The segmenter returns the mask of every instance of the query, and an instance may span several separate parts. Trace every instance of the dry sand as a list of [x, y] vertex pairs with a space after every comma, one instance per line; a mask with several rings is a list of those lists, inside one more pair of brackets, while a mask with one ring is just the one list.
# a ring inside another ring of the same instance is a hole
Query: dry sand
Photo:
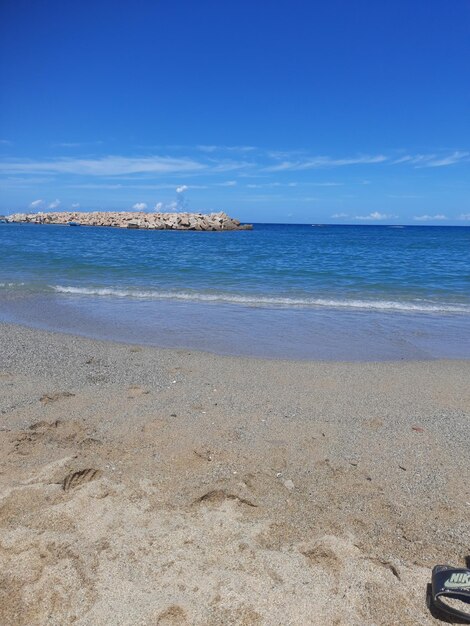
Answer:
[[470, 361], [371, 363], [289, 362], [234, 358], [116, 344], [3, 325], [0, 329], [0, 618], [1, 626], [42, 625], [279, 625], [423, 625], [440, 623], [427, 611], [425, 596], [432, 566], [437, 563], [463, 565], [470, 552], [470, 479], [469, 465]]

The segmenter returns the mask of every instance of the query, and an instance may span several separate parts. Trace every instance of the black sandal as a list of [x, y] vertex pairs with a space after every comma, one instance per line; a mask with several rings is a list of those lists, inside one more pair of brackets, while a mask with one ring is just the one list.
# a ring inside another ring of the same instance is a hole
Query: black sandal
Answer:
[[432, 587], [430, 600], [431, 604], [441, 612], [447, 616], [460, 619], [460, 623], [466, 623], [470, 624], [470, 606], [468, 612], [457, 609], [442, 601], [445, 598], [455, 599], [470, 605], [470, 570], [465, 568], [455, 568], [445, 565], [436, 565], [432, 571]]

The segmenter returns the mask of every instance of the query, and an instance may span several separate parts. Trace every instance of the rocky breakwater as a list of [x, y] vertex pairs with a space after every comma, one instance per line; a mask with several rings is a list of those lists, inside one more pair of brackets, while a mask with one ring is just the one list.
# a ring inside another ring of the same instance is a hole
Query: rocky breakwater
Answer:
[[13, 223], [28, 223], [66, 225], [71, 224], [85, 226], [102, 226], [124, 228], [160, 230], [224, 231], [243, 230], [252, 230], [252, 224], [242, 224], [237, 220], [228, 216], [225, 212], [207, 214], [195, 213], [157, 213], [135, 212], [106, 212], [64, 212], [42, 213], [19, 213], [8, 216], [7, 221]]

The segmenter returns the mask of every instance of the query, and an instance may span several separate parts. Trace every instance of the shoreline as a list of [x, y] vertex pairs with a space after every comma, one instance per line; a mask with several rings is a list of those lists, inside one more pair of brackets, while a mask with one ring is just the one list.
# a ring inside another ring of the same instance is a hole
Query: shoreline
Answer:
[[455, 358], [437, 357], [417, 359], [394, 358], [388, 359], [336, 359], [275, 357], [241, 354], [218, 353], [207, 349], [184, 346], [169, 346], [141, 343], [129, 340], [100, 337], [89, 334], [82, 334], [78, 332], [53, 329], [23, 323], [0, 320], [0, 336], [6, 331], [20, 331], [43, 334], [58, 339], [62, 337], [67, 341], [77, 342], [81, 341], [95, 343], [105, 350], [107, 346], [111, 349], [120, 347], [138, 350], [147, 350], [172, 356], [185, 353], [189, 355], [218, 359], [250, 362], [269, 363], [291, 364], [302, 366], [314, 365], [316, 367], [332, 365], [344, 366], [379, 365], [417, 364], [441, 363], [458, 364], [470, 364], [470, 358]]
[[344, 623], [365, 626], [438, 624], [425, 607], [425, 593], [432, 566], [439, 562], [463, 566], [470, 538], [467, 447], [470, 412], [470, 361], [334, 362], [264, 360], [115, 343], [1, 324], [0, 383], [0, 563], [4, 593], [0, 607], [0, 621], [7, 626], [41, 623], [62, 624], [179, 624], [213, 626], [230, 623], [273, 626]]
[[86, 295], [71, 293], [29, 294], [14, 291], [4, 297], [0, 306], [0, 323], [18, 323], [28, 327], [98, 339], [165, 348], [198, 350], [213, 354], [299, 361], [416, 361], [442, 359], [470, 359], [470, 317], [466, 315], [433, 313], [421, 314], [414, 312], [330, 309], [326, 308], [252, 307], [240, 304], [162, 299], [119, 298], [103, 295]]
[[442, 363], [453, 363], [470, 364], [470, 358], [454, 357], [439, 357], [407, 358], [399, 357], [386, 359], [382, 358], [376, 359], [369, 358], [357, 359], [309, 358], [297, 358], [277, 356], [266, 356], [251, 354], [221, 353], [208, 349], [185, 346], [169, 346], [145, 343], [130, 340], [102, 337], [91, 334], [45, 327], [39, 324], [35, 325], [27, 323], [0, 320], [0, 335], [6, 330], [16, 330], [37, 333], [66, 338], [75, 341], [88, 341], [101, 345], [104, 350], [106, 346], [115, 347], [119, 346], [141, 350], [146, 350], [170, 354], [175, 353], [180, 354], [185, 353], [209, 358], [232, 359], [238, 361], [266, 363], [276, 363], [305, 365], [312, 364], [316, 366], [339, 365], [366, 365], [371, 364], [384, 365]]

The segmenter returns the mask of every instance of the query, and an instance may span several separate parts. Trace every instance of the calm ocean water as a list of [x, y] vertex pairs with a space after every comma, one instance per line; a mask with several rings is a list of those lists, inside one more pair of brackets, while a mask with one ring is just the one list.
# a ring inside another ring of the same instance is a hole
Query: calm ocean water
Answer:
[[309, 225], [256, 225], [253, 231], [210, 233], [2, 224], [0, 228], [0, 320], [100, 337], [172, 347], [196, 348], [223, 353], [292, 358], [361, 359], [470, 358], [470, 227], [313, 226]]

